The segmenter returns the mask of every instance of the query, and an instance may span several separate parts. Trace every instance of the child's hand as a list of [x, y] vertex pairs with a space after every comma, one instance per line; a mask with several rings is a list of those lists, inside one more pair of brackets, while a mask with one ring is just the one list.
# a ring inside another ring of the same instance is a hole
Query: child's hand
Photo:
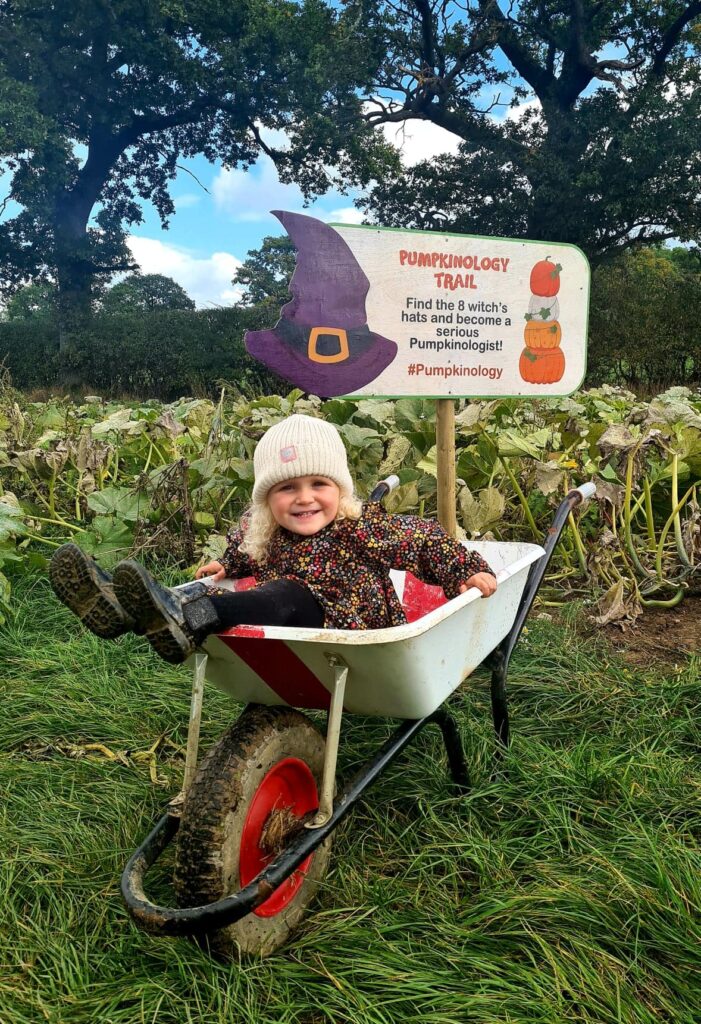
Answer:
[[214, 560], [198, 568], [195, 575], [196, 580], [206, 577], [210, 578], [213, 582], [218, 582], [226, 577], [226, 571], [224, 567], [220, 562]]
[[481, 593], [483, 597], [489, 597], [496, 591], [497, 587], [496, 579], [491, 574], [483, 572], [479, 572], [470, 577], [467, 582], [460, 585], [460, 593], [464, 593], [471, 588], [477, 588]]

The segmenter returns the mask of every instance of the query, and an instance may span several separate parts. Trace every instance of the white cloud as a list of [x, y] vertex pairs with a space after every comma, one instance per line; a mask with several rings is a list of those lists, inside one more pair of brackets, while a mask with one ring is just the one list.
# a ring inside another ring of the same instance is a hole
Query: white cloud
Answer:
[[269, 226], [270, 233], [282, 234], [282, 227], [269, 211], [277, 209], [301, 213], [328, 222], [355, 224], [362, 223], [363, 214], [352, 206], [347, 205], [328, 207], [349, 198], [332, 190], [320, 199], [306, 207], [301, 190], [295, 184], [284, 184], [279, 181], [275, 165], [267, 156], [262, 156], [250, 170], [233, 170], [221, 169], [213, 182], [212, 189], [215, 207], [227, 214], [237, 223], [258, 223]]
[[[522, 116], [528, 111], [537, 111], [541, 109], [540, 101], [536, 96], [513, 107], [509, 107], [503, 117], [503, 120], [515, 122], [519, 121]], [[495, 118], [499, 120], [502, 118]]]
[[234, 273], [241, 265], [241, 261], [228, 252], [216, 252], [207, 257], [201, 257], [186, 248], [139, 236], [130, 235], [127, 241], [133, 255], [143, 273], [158, 273], [171, 277], [182, 286], [198, 307], [217, 305], [231, 305], [244, 290], [231, 284]]
[[202, 195], [191, 193], [184, 193], [173, 198], [173, 201], [177, 210], [193, 207], [201, 202]]
[[[264, 155], [248, 170], [221, 168], [212, 183], [212, 194], [215, 207], [236, 222], [269, 224], [272, 231], [280, 231], [269, 210], [276, 209], [305, 213], [323, 220], [345, 223], [361, 223], [362, 214], [350, 206], [337, 206], [330, 212], [328, 204], [347, 198], [333, 191], [305, 209], [303, 194], [297, 185], [280, 183], [273, 161]], [[411, 120], [403, 125], [383, 125], [382, 130], [386, 138], [400, 148], [404, 164], [411, 165], [445, 152], [456, 153], [460, 141], [458, 137], [428, 122]], [[274, 141], [277, 146], [284, 146], [285, 134], [280, 131]]]
[[222, 168], [214, 179], [212, 190], [215, 206], [222, 211], [231, 215], [234, 221], [243, 222], [274, 221], [270, 214], [271, 209], [295, 210], [303, 208], [303, 197], [300, 189], [295, 185], [281, 183], [278, 178], [276, 168], [271, 159], [263, 155], [250, 170]]
[[329, 223], [352, 224], [362, 224], [364, 219], [364, 214], [358, 209], [354, 207], [343, 207], [324, 213], [320, 218]]
[[382, 131], [386, 139], [399, 149], [405, 166], [412, 166], [423, 160], [429, 160], [444, 153], [455, 154], [461, 141], [459, 137], [448, 131], [427, 121], [417, 120], [409, 120], [399, 124], [382, 124]]

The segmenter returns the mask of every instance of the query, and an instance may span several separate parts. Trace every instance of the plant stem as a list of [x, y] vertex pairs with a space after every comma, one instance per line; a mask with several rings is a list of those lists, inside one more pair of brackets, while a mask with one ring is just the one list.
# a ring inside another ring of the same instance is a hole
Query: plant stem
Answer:
[[641, 604], [646, 607], [654, 607], [673, 608], [681, 601], [684, 594], [684, 589], [680, 587], [672, 598], [665, 600], [658, 599], [652, 600], [646, 600], [641, 597]]
[[576, 555], [582, 572], [585, 576], [589, 575], [586, 560], [586, 552], [583, 545], [579, 531], [572, 513], [570, 512], [568, 516], [568, 521], [570, 529], [574, 542]]
[[[681, 530], [681, 524], [678, 510], [674, 515], [673, 519], [675, 540], [678, 554], [682, 563], [688, 567], [692, 567], [684, 546]], [[678, 501], [678, 454], [675, 452], [672, 459], [672, 468], [671, 497], [673, 506], [676, 506]]]
[[688, 489], [681, 500], [676, 503], [662, 530], [657, 548], [656, 557], [656, 566], [658, 578], [662, 579], [662, 558], [664, 543], [668, 532], [680, 510], [694, 489], [692, 484]]
[[55, 518], [56, 514], [55, 505], [55, 494], [56, 472], [54, 471], [48, 484], [49, 496], [49, 510], [51, 517]]
[[497, 452], [498, 457], [502, 464], [518, 497], [527, 520], [533, 532], [534, 539], [540, 539], [540, 532], [537, 527], [529, 506], [521, 488], [513, 472], [504, 457]]
[[25, 539], [32, 540], [36, 541], [40, 543], [45, 544], [56, 547], [61, 547], [66, 541], [56, 541], [45, 538], [40, 536], [27, 533], [23, 535]]
[[27, 518], [39, 522], [60, 526], [76, 532], [87, 532], [85, 529], [74, 525], [62, 519], [42, 517], [27, 512]]
[[624, 536], [625, 546], [629, 553], [635, 567], [643, 578], [646, 579], [654, 574], [644, 567], [640, 561], [632, 541], [631, 528], [631, 501], [633, 465], [635, 452], [631, 452], [628, 456], [626, 474], [626, 479], [624, 501], [624, 507], [622, 511]]
[[644, 476], [643, 482], [645, 506], [646, 522], [649, 542], [651, 546], [651, 550], [655, 550], [657, 546], [657, 540], [654, 525], [654, 518], [652, 504], [650, 483], [648, 477]]

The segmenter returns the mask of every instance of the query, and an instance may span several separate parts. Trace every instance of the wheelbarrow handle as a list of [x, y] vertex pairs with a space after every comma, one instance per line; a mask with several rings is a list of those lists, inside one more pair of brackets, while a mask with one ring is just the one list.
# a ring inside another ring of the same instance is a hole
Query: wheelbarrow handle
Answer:
[[568, 493], [568, 498], [576, 494], [580, 496], [576, 503], [587, 500], [594, 496], [596, 492], [596, 485], [593, 481], [589, 481], [580, 485]]
[[369, 502], [380, 502], [390, 493], [399, 486], [400, 482], [399, 477], [393, 474], [376, 484], [369, 497]]
[[502, 644], [508, 651], [507, 660], [519, 634], [526, 616], [533, 601], [564, 528], [573, 509], [595, 494], [596, 486], [593, 481], [589, 481], [569, 491], [556, 510], [552, 522], [543, 539], [544, 556], [531, 566], [515, 621], [509, 634]]

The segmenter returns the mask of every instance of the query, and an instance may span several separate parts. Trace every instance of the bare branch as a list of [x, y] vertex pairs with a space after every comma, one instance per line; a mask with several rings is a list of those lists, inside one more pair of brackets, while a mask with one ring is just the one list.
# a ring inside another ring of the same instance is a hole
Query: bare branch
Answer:
[[258, 127], [254, 122], [248, 121], [248, 127], [263, 152], [272, 159], [276, 164], [278, 160], [283, 159], [285, 155], [283, 151], [277, 150], [269, 145], [263, 140]]

